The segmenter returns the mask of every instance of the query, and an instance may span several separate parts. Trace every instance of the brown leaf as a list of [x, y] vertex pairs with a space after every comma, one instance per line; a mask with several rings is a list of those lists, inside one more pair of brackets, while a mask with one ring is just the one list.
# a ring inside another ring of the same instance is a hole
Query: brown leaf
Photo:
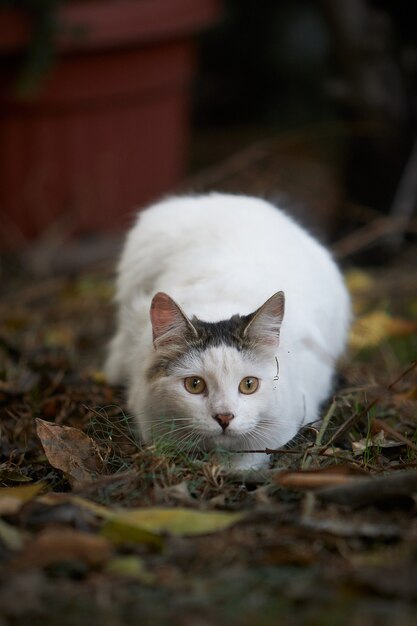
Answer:
[[112, 554], [111, 544], [106, 538], [88, 533], [66, 528], [49, 528], [40, 533], [29, 543], [21, 556], [14, 561], [14, 566], [19, 569], [30, 567], [46, 567], [64, 561], [81, 561], [91, 567], [97, 567], [107, 562]]
[[345, 484], [361, 478], [366, 475], [363, 471], [348, 465], [337, 465], [332, 467], [309, 470], [295, 472], [291, 471], [285, 471], [277, 473], [274, 477], [274, 482], [279, 485], [290, 488], [297, 489], [315, 489], [332, 486]]
[[67, 476], [72, 487], [76, 487], [83, 483], [88, 482], [94, 479], [103, 467], [103, 462], [97, 445], [93, 440], [80, 430], [75, 428], [57, 425], [38, 418], [36, 420], [36, 429], [49, 462], [54, 468], [62, 470]]

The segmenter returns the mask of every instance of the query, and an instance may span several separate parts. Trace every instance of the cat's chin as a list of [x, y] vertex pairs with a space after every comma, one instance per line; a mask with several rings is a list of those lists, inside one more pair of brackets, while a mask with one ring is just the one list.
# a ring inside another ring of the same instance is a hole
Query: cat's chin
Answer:
[[203, 440], [203, 445], [207, 450], [211, 450], [219, 448], [222, 448], [226, 450], [237, 450], [244, 449], [248, 446], [244, 442], [244, 436], [240, 433], [233, 431], [229, 432], [224, 432], [220, 434], [216, 434], [210, 433], [205, 436]]

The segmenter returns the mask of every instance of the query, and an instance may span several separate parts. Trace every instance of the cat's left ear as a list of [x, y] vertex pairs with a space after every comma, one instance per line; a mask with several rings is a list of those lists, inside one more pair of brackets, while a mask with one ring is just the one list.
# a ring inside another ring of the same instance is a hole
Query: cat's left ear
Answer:
[[153, 335], [153, 341], [155, 348], [162, 346], [170, 347], [177, 346], [184, 343], [189, 335], [197, 336], [197, 332], [191, 322], [178, 304], [169, 296], [165, 293], [159, 291], [153, 298], [151, 305], [150, 313]]
[[280, 330], [284, 315], [285, 307], [285, 295], [283, 291], [279, 291], [270, 298], [259, 308], [252, 314], [243, 332], [243, 337], [262, 345], [273, 346], [278, 346], [279, 340]]

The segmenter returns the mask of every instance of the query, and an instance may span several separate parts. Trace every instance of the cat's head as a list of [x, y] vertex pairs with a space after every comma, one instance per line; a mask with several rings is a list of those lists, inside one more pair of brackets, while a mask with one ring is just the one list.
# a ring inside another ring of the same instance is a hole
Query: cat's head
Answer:
[[276, 357], [285, 301], [284, 292], [277, 292], [252, 314], [243, 316], [235, 315], [227, 320], [214, 323], [205, 322], [195, 317], [190, 319], [172, 298], [162, 292], [154, 296], [150, 310], [154, 348], [153, 359], [147, 373], [150, 388], [148, 412], [153, 418], [154, 436], [168, 432], [179, 442], [206, 449], [221, 447], [228, 449], [254, 449], [270, 445], [269, 433], [272, 426], [270, 413], [273, 394], [277, 384], [278, 362]]

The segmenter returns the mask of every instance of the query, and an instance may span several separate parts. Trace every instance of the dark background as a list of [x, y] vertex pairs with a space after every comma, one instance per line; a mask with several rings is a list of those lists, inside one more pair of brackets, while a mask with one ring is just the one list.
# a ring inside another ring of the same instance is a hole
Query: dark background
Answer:
[[315, 143], [331, 145], [333, 165], [338, 160], [339, 180], [344, 198], [382, 212], [389, 212], [412, 145], [416, 127], [416, 83], [417, 51], [412, 2], [362, 1], [345, 2], [296, 0], [279, 2], [265, 0], [260, 4], [245, 0], [225, 0], [222, 22], [201, 37], [200, 72], [195, 86], [193, 170], [212, 162], [257, 139], [275, 137], [280, 134], [315, 130]]

